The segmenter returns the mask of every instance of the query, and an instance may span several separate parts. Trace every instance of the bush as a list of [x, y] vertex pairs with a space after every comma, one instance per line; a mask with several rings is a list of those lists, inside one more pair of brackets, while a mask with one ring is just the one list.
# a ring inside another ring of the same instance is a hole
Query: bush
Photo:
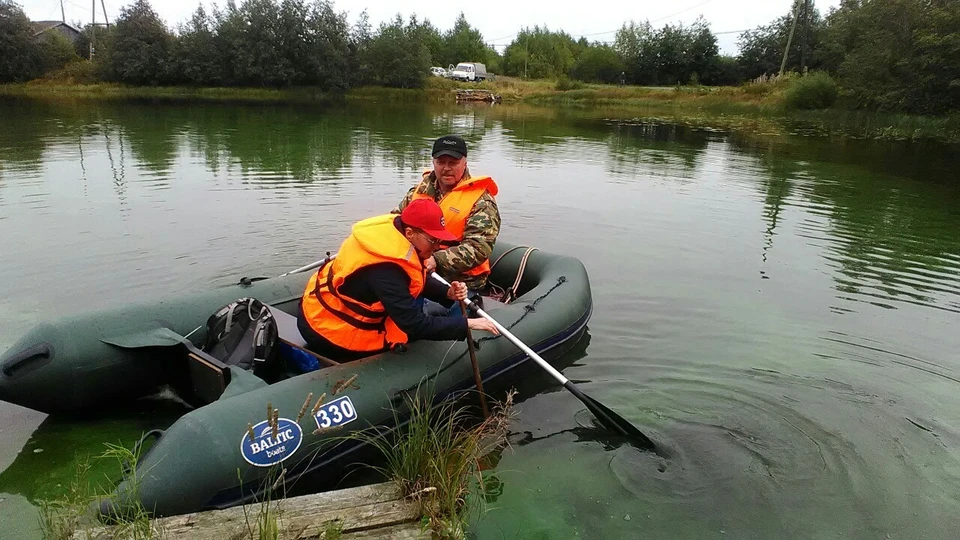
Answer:
[[67, 64], [61, 69], [49, 72], [43, 78], [49, 81], [54, 81], [71, 84], [91, 84], [99, 82], [99, 77], [98, 66], [94, 63], [84, 59], [80, 59], [71, 62]]
[[579, 81], [571, 80], [565, 76], [561, 76], [558, 80], [555, 87], [557, 91], [564, 91], [584, 89], [585, 85]]
[[802, 77], [794, 79], [790, 84], [786, 92], [786, 104], [788, 108], [797, 109], [824, 109], [833, 105], [836, 101], [838, 94], [838, 88], [836, 82], [826, 72], [814, 72]]
[[42, 70], [44, 73], [62, 68], [72, 61], [77, 60], [77, 56], [74, 51], [72, 43], [64, 36], [56, 32], [47, 32], [41, 38], [39, 42], [41, 53]]
[[775, 89], [773, 85], [762, 83], [751, 82], [743, 84], [742, 88], [744, 92], [749, 95], [763, 95], [767, 94], [771, 92]]

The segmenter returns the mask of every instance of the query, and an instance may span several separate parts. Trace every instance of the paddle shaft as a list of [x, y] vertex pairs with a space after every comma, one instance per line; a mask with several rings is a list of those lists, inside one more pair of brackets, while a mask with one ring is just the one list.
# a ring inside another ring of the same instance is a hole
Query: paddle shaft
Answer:
[[301, 267], [287, 272], [277, 277], [283, 277], [287, 275], [308, 271], [319, 267], [329, 261], [333, 260], [336, 256], [336, 254], [332, 255], [331, 256], [328, 251], [328, 256], [323, 259], [316, 261], [315, 262]]
[[[468, 298], [464, 302], [474, 307], [478, 314], [490, 321], [499, 331], [503, 335], [507, 338], [555, 378], [563, 385], [567, 385], [568, 379], [543, 359], [535, 352], [517, 338], [504, 327]], [[431, 277], [450, 287], [450, 284], [433, 271]]]
[[[480, 373], [475, 351], [475, 345], [471, 331], [468, 325], [466, 337], [476, 385], [479, 393], [479, 397], [483, 414], [485, 418], [489, 417], [489, 411], [482, 383], [482, 378]], [[465, 319], [468, 317], [466, 303], [460, 300], [461, 311]]]
[[[581, 401], [607, 429], [631, 439], [643, 449], [652, 451], [656, 451], [656, 445], [647, 436], [625, 419], [599, 402], [586, 395], [570, 381], [511, 333], [499, 323], [470, 300], [466, 298], [464, 302], [473, 306], [480, 315], [492, 323], [501, 333], [555, 378], [569, 391]], [[431, 276], [449, 287], [449, 283], [432, 271]]]

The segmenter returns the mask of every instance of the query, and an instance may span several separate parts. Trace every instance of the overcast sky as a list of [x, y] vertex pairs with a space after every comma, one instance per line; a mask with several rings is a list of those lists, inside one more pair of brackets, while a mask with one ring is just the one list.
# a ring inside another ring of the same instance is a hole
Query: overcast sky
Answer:
[[[546, 26], [552, 30], [563, 30], [577, 38], [585, 35], [589, 40], [612, 41], [616, 31], [623, 23], [632, 19], [639, 22], [647, 19], [657, 28], [665, 24], [690, 23], [702, 14], [716, 34], [722, 54], [736, 54], [736, 32], [765, 24], [790, 10], [791, 0], [608, 0], [568, 1], [566, 7], [560, 8], [558, 0], [486, 0], [459, 2], [441, 2], [430, 0], [335, 0], [334, 10], [347, 13], [351, 24], [365, 7], [374, 27], [400, 13], [406, 19], [413, 13], [428, 19], [442, 31], [451, 27], [460, 11], [464, 12], [469, 23], [480, 30], [486, 43], [494, 44], [500, 53], [522, 27]], [[196, 0], [155, 0], [150, 3], [170, 28], [186, 20], [201, 2]], [[32, 20], [57, 20], [61, 18], [61, 0], [16, 0]], [[63, 8], [68, 22], [78, 21], [86, 25], [91, 19], [91, 0], [62, 0]], [[121, 7], [131, 4], [132, 0], [103, 0], [109, 22], [115, 21]], [[810, 0], [824, 14], [839, 4], [839, 0]], [[96, 21], [103, 22], [102, 0], [94, 0], [97, 5]], [[205, 1], [201, 3], [208, 9], [214, 2]], [[222, 0], [215, 3], [222, 6], [227, 2]]]

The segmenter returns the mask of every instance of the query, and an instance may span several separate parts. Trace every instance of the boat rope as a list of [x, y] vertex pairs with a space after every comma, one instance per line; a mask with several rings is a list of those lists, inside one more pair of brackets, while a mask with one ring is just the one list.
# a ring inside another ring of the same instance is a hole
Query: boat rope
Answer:
[[[529, 314], [536, 311], [536, 305], [564, 283], [568, 280], [565, 276], [560, 276], [555, 284], [542, 295], [531, 302], [524, 305], [524, 312], [519, 318], [508, 325], [505, 328], [510, 331]], [[488, 337], [483, 337], [475, 340], [477, 343], [488, 340], [495, 339], [500, 336], [490, 336]]]
[[527, 248], [529, 249], [528, 246], [516, 246], [506, 251], [502, 254], [492, 263], [491, 268], [491, 272], [504, 257], [510, 253], [518, 249]]
[[519, 265], [517, 274], [513, 286], [505, 290], [490, 282], [491, 296], [507, 305], [516, 299], [516, 292], [520, 285], [530, 255], [539, 249], [535, 247], [521, 246], [516, 246], [502, 254], [497, 258], [491, 266], [491, 273], [498, 263], [502, 260], [504, 256], [513, 251], [522, 248], [526, 248]]

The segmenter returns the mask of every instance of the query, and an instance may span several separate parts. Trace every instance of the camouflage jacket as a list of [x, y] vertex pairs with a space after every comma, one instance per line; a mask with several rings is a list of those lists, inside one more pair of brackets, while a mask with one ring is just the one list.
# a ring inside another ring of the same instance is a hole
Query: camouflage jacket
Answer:
[[[489, 258], [499, 233], [501, 222], [496, 199], [486, 191], [473, 207], [466, 223], [463, 239], [458, 245], [435, 251], [434, 256], [437, 263], [437, 273], [449, 281], [463, 281], [471, 290], [480, 290], [486, 286], [486, 276], [467, 276], [464, 272], [482, 263]], [[401, 202], [390, 212], [399, 214], [413, 198], [414, 194], [425, 194], [431, 196], [437, 203], [441, 199], [434, 172], [424, 173], [424, 179], [409, 190]], [[469, 179], [470, 174], [468, 169], [464, 174]]]

